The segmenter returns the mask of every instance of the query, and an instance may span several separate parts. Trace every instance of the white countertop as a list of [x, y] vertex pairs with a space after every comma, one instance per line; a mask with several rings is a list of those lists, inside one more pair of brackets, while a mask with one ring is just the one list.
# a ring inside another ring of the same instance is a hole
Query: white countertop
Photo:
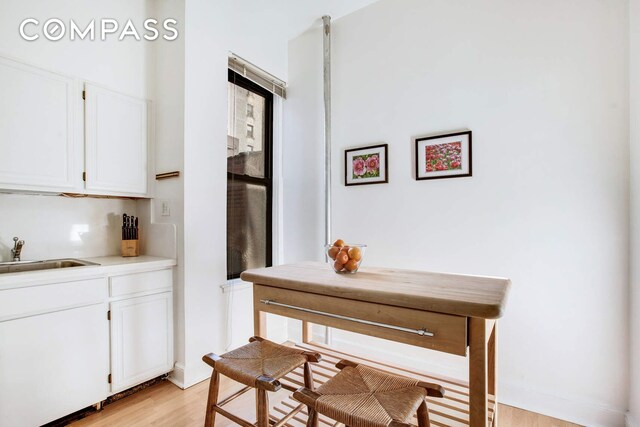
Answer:
[[112, 256], [105, 257], [83, 258], [78, 259], [99, 264], [95, 265], [13, 273], [0, 274], [0, 290], [28, 286], [32, 286], [66, 281], [81, 280], [92, 278], [148, 271], [171, 267], [176, 265], [176, 259], [147, 256], [130, 257]]

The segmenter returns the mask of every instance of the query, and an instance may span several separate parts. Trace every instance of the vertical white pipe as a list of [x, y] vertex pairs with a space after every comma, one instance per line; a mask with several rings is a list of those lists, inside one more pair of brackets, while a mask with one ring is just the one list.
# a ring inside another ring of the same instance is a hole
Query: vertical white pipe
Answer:
[[324, 119], [325, 128], [324, 132], [325, 156], [325, 218], [325, 244], [331, 244], [331, 148], [331, 23], [331, 17], [327, 15], [322, 17], [323, 23], [323, 53], [324, 59], [323, 63], [324, 91], [324, 111], [325, 115]]
[[[324, 133], [325, 147], [325, 243], [328, 244], [332, 243], [331, 218], [331, 17], [327, 15], [322, 17], [323, 23], [323, 71], [324, 93], [324, 111], [325, 115], [324, 119], [325, 129]], [[330, 327], [325, 327], [325, 343], [330, 346], [332, 342], [332, 335]]]

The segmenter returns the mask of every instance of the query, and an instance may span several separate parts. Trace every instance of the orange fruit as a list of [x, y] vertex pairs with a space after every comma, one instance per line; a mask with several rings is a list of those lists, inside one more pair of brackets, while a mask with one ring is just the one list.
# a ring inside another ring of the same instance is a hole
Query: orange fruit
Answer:
[[339, 247], [343, 247], [345, 244], [345, 242], [341, 239], [337, 239], [333, 244], [333, 246]]
[[333, 246], [328, 250], [328, 254], [331, 259], [335, 260], [336, 258], [336, 257], [340, 251], [340, 249], [339, 247]]
[[348, 271], [355, 271], [358, 267], [358, 263], [356, 260], [352, 259], [350, 259], [344, 266], [344, 268]]
[[360, 248], [356, 247], [353, 247], [349, 249], [348, 254], [349, 258], [356, 261], [360, 261], [362, 257], [362, 253]]
[[334, 268], [336, 271], [340, 271], [344, 268], [344, 264], [340, 263], [337, 260], [334, 264]]
[[342, 251], [337, 255], [336, 259], [336, 263], [345, 264], [349, 261], [349, 258], [347, 253]]

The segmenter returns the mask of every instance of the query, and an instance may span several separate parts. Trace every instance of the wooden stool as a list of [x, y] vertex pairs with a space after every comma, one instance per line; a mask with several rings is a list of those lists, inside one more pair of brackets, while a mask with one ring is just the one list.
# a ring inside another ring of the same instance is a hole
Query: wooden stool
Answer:
[[444, 390], [440, 385], [423, 382], [382, 372], [375, 369], [346, 360], [342, 360], [335, 366], [342, 370], [315, 391], [303, 387], [294, 392], [293, 397], [298, 401], [307, 405], [309, 413], [307, 427], [316, 427], [318, 423], [318, 414], [326, 415], [334, 420], [351, 427], [413, 427], [410, 421], [415, 413], [420, 427], [430, 426], [428, 411], [425, 396], [444, 397]]
[[[309, 352], [273, 343], [260, 337], [252, 337], [246, 345], [220, 356], [211, 353], [203, 356], [202, 360], [213, 368], [209, 390], [205, 422], [205, 427], [213, 427], [217, 413], [245, 427], [269, 427], [269, 414], [268, 391], [278, 391], [282, 387], [292, 392], [297, 388], [281, 383], [277, 380], [304, 364], [304, 384], [307, 389], [313, 390], [314, 386], [311, 368], [308, 362], [318, 362], [322, 359], [319, 353]], [[256, 388], [257, 424], [251, 423], [228, 412], [220, 407], [251, 388]], [[218, 402], [219, 380], [220, 373], [249, 387], [222, 402]], [[273, 427], [283, 425], [291, 417], [286, 417]]]

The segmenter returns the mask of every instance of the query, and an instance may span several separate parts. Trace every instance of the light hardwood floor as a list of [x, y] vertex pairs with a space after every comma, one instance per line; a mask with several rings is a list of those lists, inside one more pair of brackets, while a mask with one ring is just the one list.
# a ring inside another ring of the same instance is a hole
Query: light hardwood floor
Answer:
[[[92, 426], [125, 426], [129, 427], [146, 426], [202, 426], [204, 422], [204, 412], [208, 389], [208, 380], [183, 391], [168, 381], [163, 382], [107, 406], [101, 411], [72, 424], [73, 427]], [[522, 410], [504, 405], [500, 405], [498, 425], [502, 427], [579, 427], [578, 425]], [[240, 398], [233, 401], [225, 408], [250, 420], [255, 419], [254, 398], [252, 393], [248, 392]], [[222, 381], [220, 394], [223, 398], [240, 389], [236, 384], [221, 376]], [[238, 425], [218, 415], [215, 426], [233, 426]], [[275, 401], [278, 397], [272, 396], [271, 401]]]

